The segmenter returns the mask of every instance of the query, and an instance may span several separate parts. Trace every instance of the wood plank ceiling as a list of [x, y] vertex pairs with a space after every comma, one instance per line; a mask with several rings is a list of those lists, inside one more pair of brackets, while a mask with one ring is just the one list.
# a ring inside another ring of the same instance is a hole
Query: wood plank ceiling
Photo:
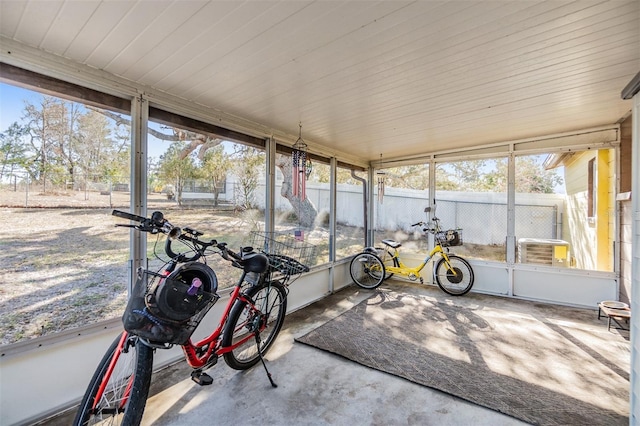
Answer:
[[302, 122], [304, 140], [328, 152], [341, 153], [365, 161], [404, 157], [574, 130], [615, 123], [631, 109], [630, 101], [621, 100], [620, 91], [640, 69], [640, 1], [314, 1], [132, 1], [54, 0], [0, 1], [0, 40], [27, 45], [183, 99], [222, 111], [297, 137], [298, 123]]

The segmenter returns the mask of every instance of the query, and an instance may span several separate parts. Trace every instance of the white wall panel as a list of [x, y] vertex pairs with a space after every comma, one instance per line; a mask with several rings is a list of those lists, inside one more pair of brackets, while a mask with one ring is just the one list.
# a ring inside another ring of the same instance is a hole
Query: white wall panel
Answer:
[[502, 264], [489, 262], [481, 262], [470, 259], [470, 263], [474, 271], [475, 280], [474, 285], [471, 291], [476, 291], [489, 294], [504, 295], [509, 295], [509, 273], [506, 264]]
[[594, 272], [587, 274], [574, 273], [552, 268], [534, 268], [514, 270], [514, 281], [513, 296], [563, 304], [593, 308], [597, 308], [598, 303], [605, 300], [618, 300], [618, 288], [615, 274]]
[[[0, 395], [0, 425], [9, 425], [26, 423], [61, 410], [79, 402], [94, 371], [109, 345], [122, 329], [120, 320], [109, 321], [106, 330], [95, 326], [80, 335], [76, 335], [72, 332], [62, 336], [41, 340], [42, 345], [32, 344], [30, 349], [14, 351], [2, 355], [0, 359]], [[324, 297], [328, 293], [329, 275], [329, 268], [320, 268], [300, 277], [291, 287], [288, 299], [288, 311], [290, 312]], [[218, 293], [224, 296], [212, 308], [193, 335], [194, 339], [203, 338], [216, 327], [227, 303], [229, 290], [222, 290]], [[178, 346], [168, 350], [156, 350], [154, 360], [154, 368], [159, 368], [182, 358], [182, 349]], [[344, 275], [344, 264], [340, 264], [340, 275]]]

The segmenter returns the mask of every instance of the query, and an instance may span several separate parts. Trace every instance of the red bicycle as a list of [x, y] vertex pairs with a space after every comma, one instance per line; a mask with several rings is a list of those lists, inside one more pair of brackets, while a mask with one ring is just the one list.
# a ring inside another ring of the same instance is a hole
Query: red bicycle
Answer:
[[[164, 249], [170, 260], [157, 272], [140, 268], [123, 317], [125, 329], [113, 342], [96, 369], [78, 409], [73, 425], [106, 424], [138, 425], [141, 421], [150, 387], [154, 350], [169, 348], [176, 344], [181, 345], [187, 362], [193, 369], [191, 376], [196, 383], [203, 385], [211, 384], [213, 380], [204, 370], [214, 366], [221, 355], [232, 369], [245, 370], [261, 362], [273, 387], [277, 387], [268, 371], [263, 356], [275, 341], [285, 319], [289, 279], [293, 276], [308, 271], [308, 267], [292, 257], [276, 252], [280, 242], [266, 238], [260, 252], [248, 246], [237, 253], [229, 249], [225, 243], [199, 240], [202, 233], [190, 228], [182, 229], [172, 226], [159, 211], [147, 218], [120, 211], [114, 210], [113, 215], [136, 222], [138, 224], [120, 225], [155, 234], [162, 233], [167, 235]], [[190, 336], [217, 299], [217, 278], [214, 271], [206, 264], [206, 252], [219, 254], [243, 272], [233, 289], [218, 326], [205, 338], [194, 343]], [[178, 240], [190, 248], [189, 255], [173, 252], [172, 242]]]

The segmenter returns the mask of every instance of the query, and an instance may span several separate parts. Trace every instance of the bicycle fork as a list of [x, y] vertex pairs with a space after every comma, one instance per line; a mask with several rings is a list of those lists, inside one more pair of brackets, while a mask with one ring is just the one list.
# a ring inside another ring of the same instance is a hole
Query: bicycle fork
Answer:
[[448, 254], [443, 249], [440, 253], [443, 258], [445, 261], [445, 265], [448, 273], [452, 274], [455, 278], [458, 274], [458, 273], [455, 268], [451, 265], [450, 260]]

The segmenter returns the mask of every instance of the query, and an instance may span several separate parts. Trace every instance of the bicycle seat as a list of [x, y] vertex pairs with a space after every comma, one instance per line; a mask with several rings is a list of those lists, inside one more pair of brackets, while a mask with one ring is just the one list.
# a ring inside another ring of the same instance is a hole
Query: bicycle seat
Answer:
[[382, 243], [392, 248], [396, 249], [400, 247], [401, 247], [402, 244], [393, 240], [389, 239], [386, 239], [382, 240]]
[[268, 266], [268, 260], [267, 256], [261, 253], [251, 252], [242, 254], [242, 259], [237, 262], [243, 267], [245, 272], [251, 272], [262, 273], [266, 271]]

